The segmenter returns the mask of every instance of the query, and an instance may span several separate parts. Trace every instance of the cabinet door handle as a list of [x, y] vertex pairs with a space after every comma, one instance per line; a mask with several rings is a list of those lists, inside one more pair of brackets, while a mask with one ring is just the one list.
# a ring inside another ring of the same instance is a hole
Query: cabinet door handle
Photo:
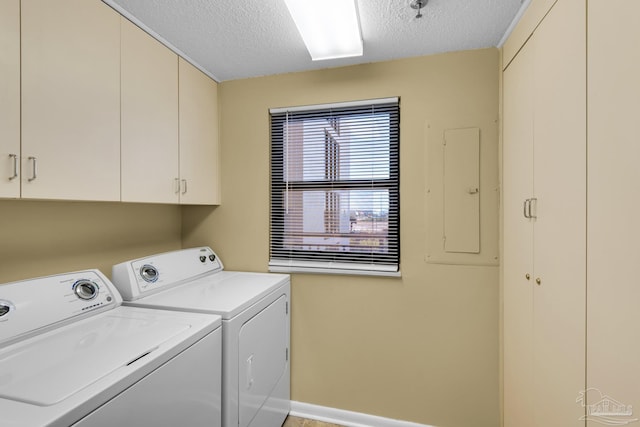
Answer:
[[541, 280], [540, 278], [536, 278], [535, 282], [536, 282], [537, 285], [541, 285]]
[[179, 194], [180, 192], [180, 180], [179, 178], [175, 178], [174, 181], [174, 189], [175, 194]]
[[523, 208], [523, 214], [525, 218], [529, 219], [533, 219], [537, 218], [537, 214], [536, 210], [537, 204], [537, 198], [529, 198], [524, 201]]
[[9, 158], [12, 159], [13, 167], [13, 173], [9, 178], [10, 181], [18, 177], [18, 156], [15, 154], [9, 154]]
[[186, 194], [187, 192], [187, 180], [185, 179], [183, 179], [181, 180], [182, 184], [182, 190], [181, 194]]
[[27, 180], [30, 182], [35, 181], [33, 180], [37, 179], [37, 158], [32, 156], [28, 157], [28, 158], [32, 163], [32, 176]]
[[[528, 214], [528, 218], [537, 218], [537, 214], [536, 210], [537, 204], [537, 198], [531, 198], [530, 200], [529, 198]], [[533, 204], [533, 209], [532, 207]]]

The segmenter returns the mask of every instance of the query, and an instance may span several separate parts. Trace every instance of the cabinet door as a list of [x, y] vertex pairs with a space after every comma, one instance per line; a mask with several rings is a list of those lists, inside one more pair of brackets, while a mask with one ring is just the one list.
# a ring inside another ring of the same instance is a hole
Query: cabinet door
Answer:
[[[584, 426], [584, 407], [575, 402], [585, 388], [586, 220], [586, 27], [585, 3], [581, 0], [563, 0], [555, 5], [504, 73], [504, 148], [503, 152], [504, 166], [504, 260], [503, 273], [504, 295], [504, 427], [534, 426], [539, 427]], [[525, 218], [524, 199], [535, 199], [531, 213], [535, 218]]]
[[120, 16], [99, 0], [22, 0], [22, 197], [87, 200], [120, 200]]
[[575, 402], [585, 385], [586, 219], [586, 8], [584, 0], [563, 0], [557, 2], [537, 29], [535, 35], [536, 57], [534, 71], [535, 78], [534, 131], [534, 195], [537, 199], [537, 216], [534, 226], [534, 397], [536, 426], [547, 427], [584, 426], [584, 408]]
[[198, 70], [180, 57], [179, 62], [179, 118], [180, 171], [181, 185], [180, 204], [220, 204], [219, 171], [218, 123], [217, 92], [217, 83]]
[[126, 19], [122, 18], [122, 136], [122, 201], [135, 202], [178, 203], [178, 198], [178, 114], [178, 56]]
[[504, 382], [504, 427], [533, 427], [533, 370], [533, 288], [531, 284], [533, 271], [533, 221], [524, 217], [524, 201], [531, 197], [533, 190], [533, 108], [534, 102], [533, 81], [534, 55], [533, 42], [529, 41], [519, 53], [503, 74], [503, 249], [503, 286], [504, 308], [503, 316]]
[[18, 176], [19, 172], [20, 138], [20, 0], [3, 0], [0, 4], [0, 135], [0, 197], [9, 197], [16, 198], [20, 196], [20, 180]]
[[[623, 406], [610, 407], [610, 418], [621, 423], [640, 419], [640, 287], [638, 283], [638, 272], [640, 225], [637, 214], [640, 210], [640, 143], [636, 126], [640, 117], [640, 52], [638, 45], [640, 34], [637, 18], [640, 14], [640, 3], [636, 0], [589, 0], [588, 104], [588, 235], [589, 247], [587, 259], [588, 294], [587, 383], [589, 404], [595, 405], [608, 399]], [[593, 416], [588, 426], [601, 426], [602, 418]]]

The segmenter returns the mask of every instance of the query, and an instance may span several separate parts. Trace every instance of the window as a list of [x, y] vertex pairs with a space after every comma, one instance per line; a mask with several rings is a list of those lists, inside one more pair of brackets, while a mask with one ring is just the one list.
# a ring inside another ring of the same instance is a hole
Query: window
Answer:
[[397, 98], [371, 101], [271, 110], [271, 222], [270, 271], [305, 271], [397, 275], [399, 270], [399, 103]]

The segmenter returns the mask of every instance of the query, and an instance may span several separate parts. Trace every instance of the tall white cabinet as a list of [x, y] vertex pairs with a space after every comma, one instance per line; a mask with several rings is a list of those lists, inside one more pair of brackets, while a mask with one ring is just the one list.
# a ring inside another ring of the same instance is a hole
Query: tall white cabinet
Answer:
[[503, 76], [503, 268], [504, 427], [559, 427], [584, 426], [584, 408], [575, 402], [580, 392], [585, 389], [586, 213], [586, 25], [586, 4], [584, 0], [558, 0], [505, 70]]
[[22, 39], [22, 161], [21, 194], [24, 198], [120, 201], [120, 16], [102, 2], [69, 0], [21, 0]]
[[638, 273], [640, 262], [640, 140], [637, 127], [640, 117], [640, 28], [637, 23], [640, 12], [640, 2], [636, 0], [589, 0], [588, 67], [588, 214], [587, 232], [588, 238], [587, 263], [587, 369], [588, 403], [592, 411], [598, 409], [598, 404], [609, 402], [608, 415], [591, 414], [588, 427], [602, 426], [603, 417], [608, 417], [609, 421], [630, 422], [629, 426], [638, 425], [640, 416], [640, 281]]
[[20, 155], [20, 0], [3, 0], [0, 4], [0, 197], [19, 197], [20, 193], [19, 163]]
[[533, 282], [533, 219], [529, 219], [525, 204], [533, 197], [533, 127], [534, 91], [533, 78], [534, 48], [530, 45], [522, 50], [503, 75], [503, 229], [503, 254], [502, 258], [504, 307], [503, 311], [504, 353], [504, 427], [514, 426], [528, 427], [534, 425], [533, 414], [533, 310], [534, 287]]

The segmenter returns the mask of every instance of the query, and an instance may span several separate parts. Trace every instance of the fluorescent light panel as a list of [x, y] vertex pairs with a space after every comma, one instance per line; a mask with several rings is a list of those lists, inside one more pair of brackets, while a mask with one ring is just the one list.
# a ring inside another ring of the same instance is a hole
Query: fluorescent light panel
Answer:
[[363, 47], [357, 10], [356, 0], [284, 0], [313, 60], [322, 60], [358, 56], [363, 56]]

